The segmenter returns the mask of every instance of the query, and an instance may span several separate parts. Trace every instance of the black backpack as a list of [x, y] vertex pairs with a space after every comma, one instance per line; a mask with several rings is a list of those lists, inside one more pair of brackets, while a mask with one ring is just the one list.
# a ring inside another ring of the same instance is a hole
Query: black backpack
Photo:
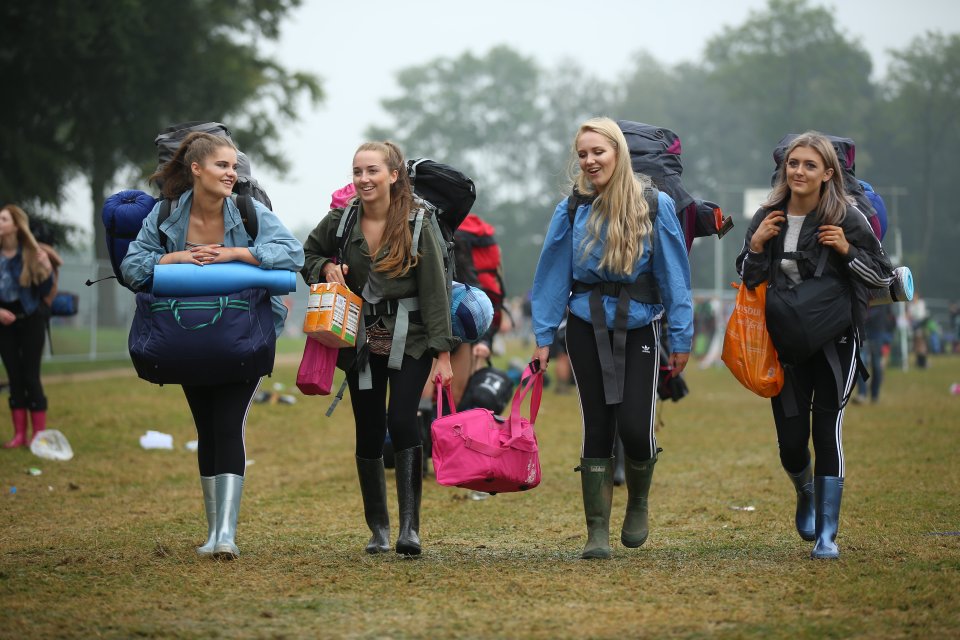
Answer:
[[[618, 120], [617, 124], [623, 133], [628, 145], [633, 171], [649, 176], [655, 187], [671, 196], [675, 203], [676, 213], [683, 229], [688, 253], [695, 238], [713, 235], [721, 238], [734, 226], [731, 216], [724, 216], [720, 207], [712, 202], [693, 198], [682, 184], [681, 142], [678, 135], [669, 129], [632, 121]], [[574, 189], [570, 202], [574, 213], [579, 205], [593, 201], [592, 197], [581, 195]]]
[[[871, 228], [878, 239], [883, 240], [883, 230], [885, 226], [881, 221], [870, 197], [867, 193], [863, 182], [857, 179], [855, 172], [855, 159], [856, 147], [853, 139], [823, 134], [834, 146], [843, 174], [843, 183], [848, 194], [855, 200], [856, 206], [866, 217]], [[785, 135], [777, 144], [773, 151], [773, 157], [775, 166], [771, 181], [771, 186], [775, 181], [778, 173], [785, 159], [786, 152], [790, 145], [800, 134], [789, 133]]]
[[[216, 122], [192, 121], [171, 125], [157, 135], [153, 143], [157, 146], [158, 158], [158, 170], [173, 158], [180, 145], [189, 134], [195, 132], [202, 132], [226, 138], [236, 144], [228, 127], [222, 123]], [[234, 185], [233, 192], [238, 195], [250, 196], [259, 201], [272, 211], [272, 204], [266, 192], [252, 176], [251, 165], [248, 156], [238, 149], [238, 180]], [[162, 188], [162, 183], [158, 183], [157, 187]]]
[[[448, 165], [424, 158], [407, 160], [406, 165], [413, 192], [421, 204], [413, 221], [417, 230], [426, 221], [433, 225], [435, 235], [444, 245], [444, 265], [449, 288], [454, 276], [454, 232], [470, 212], [476, 198], [476, 189], [473, 181], [460, 171]], [[337, 232], [339, 262], [343, 263], [343, 252], [359, 213], [359, 198], [353, 198], [347, 206]], [[419, 241], [419, 233], [414, 233], [412, 251], [416, 252]]]

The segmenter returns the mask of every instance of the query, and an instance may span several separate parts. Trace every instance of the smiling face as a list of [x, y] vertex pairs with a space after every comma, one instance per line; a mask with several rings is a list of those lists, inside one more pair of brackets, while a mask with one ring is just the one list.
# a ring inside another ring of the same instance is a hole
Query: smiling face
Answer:
[[201, 162], [193, 162], [191, 168], [194, 178], [194, 188], [219, 197], [230, 197], [237, 179], [237, 152], [232, 146], [218, 146]]
[[800, 198], [819, 197], [820, 191], [823, 184], [830, 180], [834, 171], [825, 167], [824, 160], [817, 151], [810, 147], [798, 146], [790, 154], [785, 165], [786, 180], [792, 194]]
[[601, 193], [609, 182], [616, 164], [616, 153], [612, 144], [606, 137], [596, 132], [587, 130], [578, 137], [576, 146], [580, 170], [592, 184], [598, 193]]
[[397, 170], [389, 170], [384, 153], [374, 150], [363, 150], [356, 153], [353, 164], [353, 184], [362, 202], [367, 203], [382, 201], [389, 203], [391, 185], [397, 181], [399, 175]]

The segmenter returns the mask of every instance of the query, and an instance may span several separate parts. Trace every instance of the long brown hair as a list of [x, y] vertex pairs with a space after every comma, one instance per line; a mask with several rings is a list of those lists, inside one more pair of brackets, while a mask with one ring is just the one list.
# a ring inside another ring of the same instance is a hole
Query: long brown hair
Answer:
[[201, 163], [218, 148], [225, 147], [236, 148], [232, 141], [221, 136], [217, 136], [202, 132], [192, 132], [181, 143], [172, 159], [157, 169], [155, 173], [150, 176], [148, 180], [157, 184], [162, 184], [161, 193], [164, 198], [171, 199], [176, 199], [194, 186], [194, 177], [191, 170], [192, 162]]
[[42, 250], [29, 228], [29, 218], [22, 208], [13, 204], [6, 204], [0, 210], [5, 209], [10, 212], [12, 219], [17, 230], [17, 240], [22, 252], [22, 269], [19, 280], [20, 286], [27, 287], [44, 282], [50, 275], [50, 270], [44, 268], [38, 261], [38, 253]]
[[586, 253], [600, 240], [604, 222], [608, 223], [603, 241], [603, 253], [599, 266], [618, 274], [631, 274], [644, 249], [644, 240], [652, 231], [649, 206], [643, 193], [650, 185], [649, 179], [633, 172], [626, 140], [618, 125], [612, 119], [602, 117], [591, 119], [583, 123], [575, 136], [570, 164], [571, 177], [578, 191], [584, 194], [595, 194], [594, 187], [579, 168], [577, 144], [581, 136], [587, 132], [594, 132], [606, 138], [613, 148], [617, 160], [606, 188], [595, 198], [587, 225], [589, 240], [585, 248]]
[[822, 159], [825, 169], [834, 171], [829, 180], [821, 185], [816, 217], [819, 224], [839, 225], [846, 215], [847, 207], [854, 201], [847, 195], [843, 182], [843, 175], [839, 159], [831, 142], [821, 133], [814, 131], [807, 131], [793, 140], [784, 154], [784, 159], [777, 171], [773, 188], [766, 200], [761, 206], [765, 208], [772, 208], [780, 206], [787, 200], [791, 192], [786, 177], [786, 169], [791, 153], [800, 146], [814, 150]]
[[381, 153], [389, 172], [397, 171], [397, 180], [390, 186], [390, 196], [382, 244], [388, 248], [385, 257], [374, 265], [374, 271], [385, 273], [392, 278], [403, 276], [418, 263], [418, 255], [411, 255], [412, 235], [409, 222], [409, 218], [413, 204], [412, 190], [403, 153], [397, 145], [390, 141], [362, 143], [354, 154], [364, 151], [375, 151]]

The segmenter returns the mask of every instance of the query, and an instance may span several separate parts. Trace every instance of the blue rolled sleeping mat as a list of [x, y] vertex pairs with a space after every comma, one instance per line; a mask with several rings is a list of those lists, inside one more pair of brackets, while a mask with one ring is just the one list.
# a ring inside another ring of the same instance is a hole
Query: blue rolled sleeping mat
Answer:
[[250, 288], [266, 288], [271, 295], [283, 295], [296, 290], [296, 272], [285, 270], [269, 270], [245, 263], [233, 262], [201, 266], [192, 264], [159, 264], [154, 267], [152, 294], [160, 296], [192, 296], [215, 295], [235, 293]]

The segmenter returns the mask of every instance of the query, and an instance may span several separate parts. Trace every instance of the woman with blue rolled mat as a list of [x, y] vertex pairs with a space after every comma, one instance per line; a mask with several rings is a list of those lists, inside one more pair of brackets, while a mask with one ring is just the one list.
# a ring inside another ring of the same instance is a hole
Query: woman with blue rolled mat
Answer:
[[[145, 220], [136, 240], [131, 243], [121, 266], [124, 277], [133, 288], [143, 289], [151, 282], [155, 265], [178, 264], [209, 265], [240, 262], [266, 269], [299, 270], [303, 264], [303, 247], [275, 215], [259, 202], [253, 201], [257, 222], [257, 238], [251, 238], [243, 223], [240, 211], [231, 196], [237, 177], [237, 150], [229, 139], [202, 133], [192, 133], [183, 141], [172, 160], [160, 168], [150, 179], [162, 184], [162, 197], [174, 201], [169, 218], [158, 228], [159, 202]], [[261, 380], [257, 378], [245, 381], [201, 386], [183, 385], [184, 392], [194, 418], [198, 434], [198, 460], [208, 524], [208, 540], [196, 550], [201, 555], [230, 560], [240, 555], [235, 536], [246, 463], [244, 436], [247, 412]], [[276, 336], [281, 334], [287, 310], [278, 295], [271, 298]]]
[[685, 240], [671, 196], [653, 189], [648, 178], [633, 172], [626, 140], [618, 125], [610, 118], [595, 118], [582, 123], [572, 144], [571, 173], [576, 191], [557, 205], [546, 234], [532, 289], [532, 317], [537, 347], [532, 357], [546, 367], [559, 327], [567, 309], [566, 346], [580, 400], [583, 423], [583, 442], [579, 467], [588, 537], [581, 556], [584, 560], [610, 558], [609, 529], [613, 481], [613, 450], [617, 434], [623, 442], [626, 460], [625, 471], [628, 496], [620, 540], [625, 547], [639, 548], [648, 538], [648, 497], [659, 449], [654, 435], [661, 331], [668, 332], [672, 352], [669, 357], [671, 375], [679, 375], [687, 363], [693, 335], [693, 311]]
[[[314, 228], [305, 244], [306, 263], [302, 272], [306, 283], [338, 282], [363, 295], [363, 321], [356, 349], [340, 349], [338, 367], [346, 371], [355, 421], [356, 437], [355, 453], [366, 522], [372, 535], [364, 551], [373, 554], [390, 551], [390, 527], [387, 509], [383, 451], [388, 426], [394, 450], [400, 525], [395, 552], [404, 555], [421, 554], [419, 531], [423, 449], [417, 414], [421, 391], [429, 376], [434, 356], [438, 359], [437, 372], [447, 386], [453, 377], [449, 355], [459, 342], [452, 334], [450, 303], [441, 247], [429, 224], [421, 224], [419, 237], [414, 235], [418, 199], [413, 195], [403, 153], [391, 142], [362, 143], [353, 156], [353, 181], [358, 196], [347, 205], [360, 207], [358, 216], [349, 231], [340, 228], [346, 209], [336, 207]], [[341, 251], [338, 233], [344, 236], [341, 264], [331, 259]]]

